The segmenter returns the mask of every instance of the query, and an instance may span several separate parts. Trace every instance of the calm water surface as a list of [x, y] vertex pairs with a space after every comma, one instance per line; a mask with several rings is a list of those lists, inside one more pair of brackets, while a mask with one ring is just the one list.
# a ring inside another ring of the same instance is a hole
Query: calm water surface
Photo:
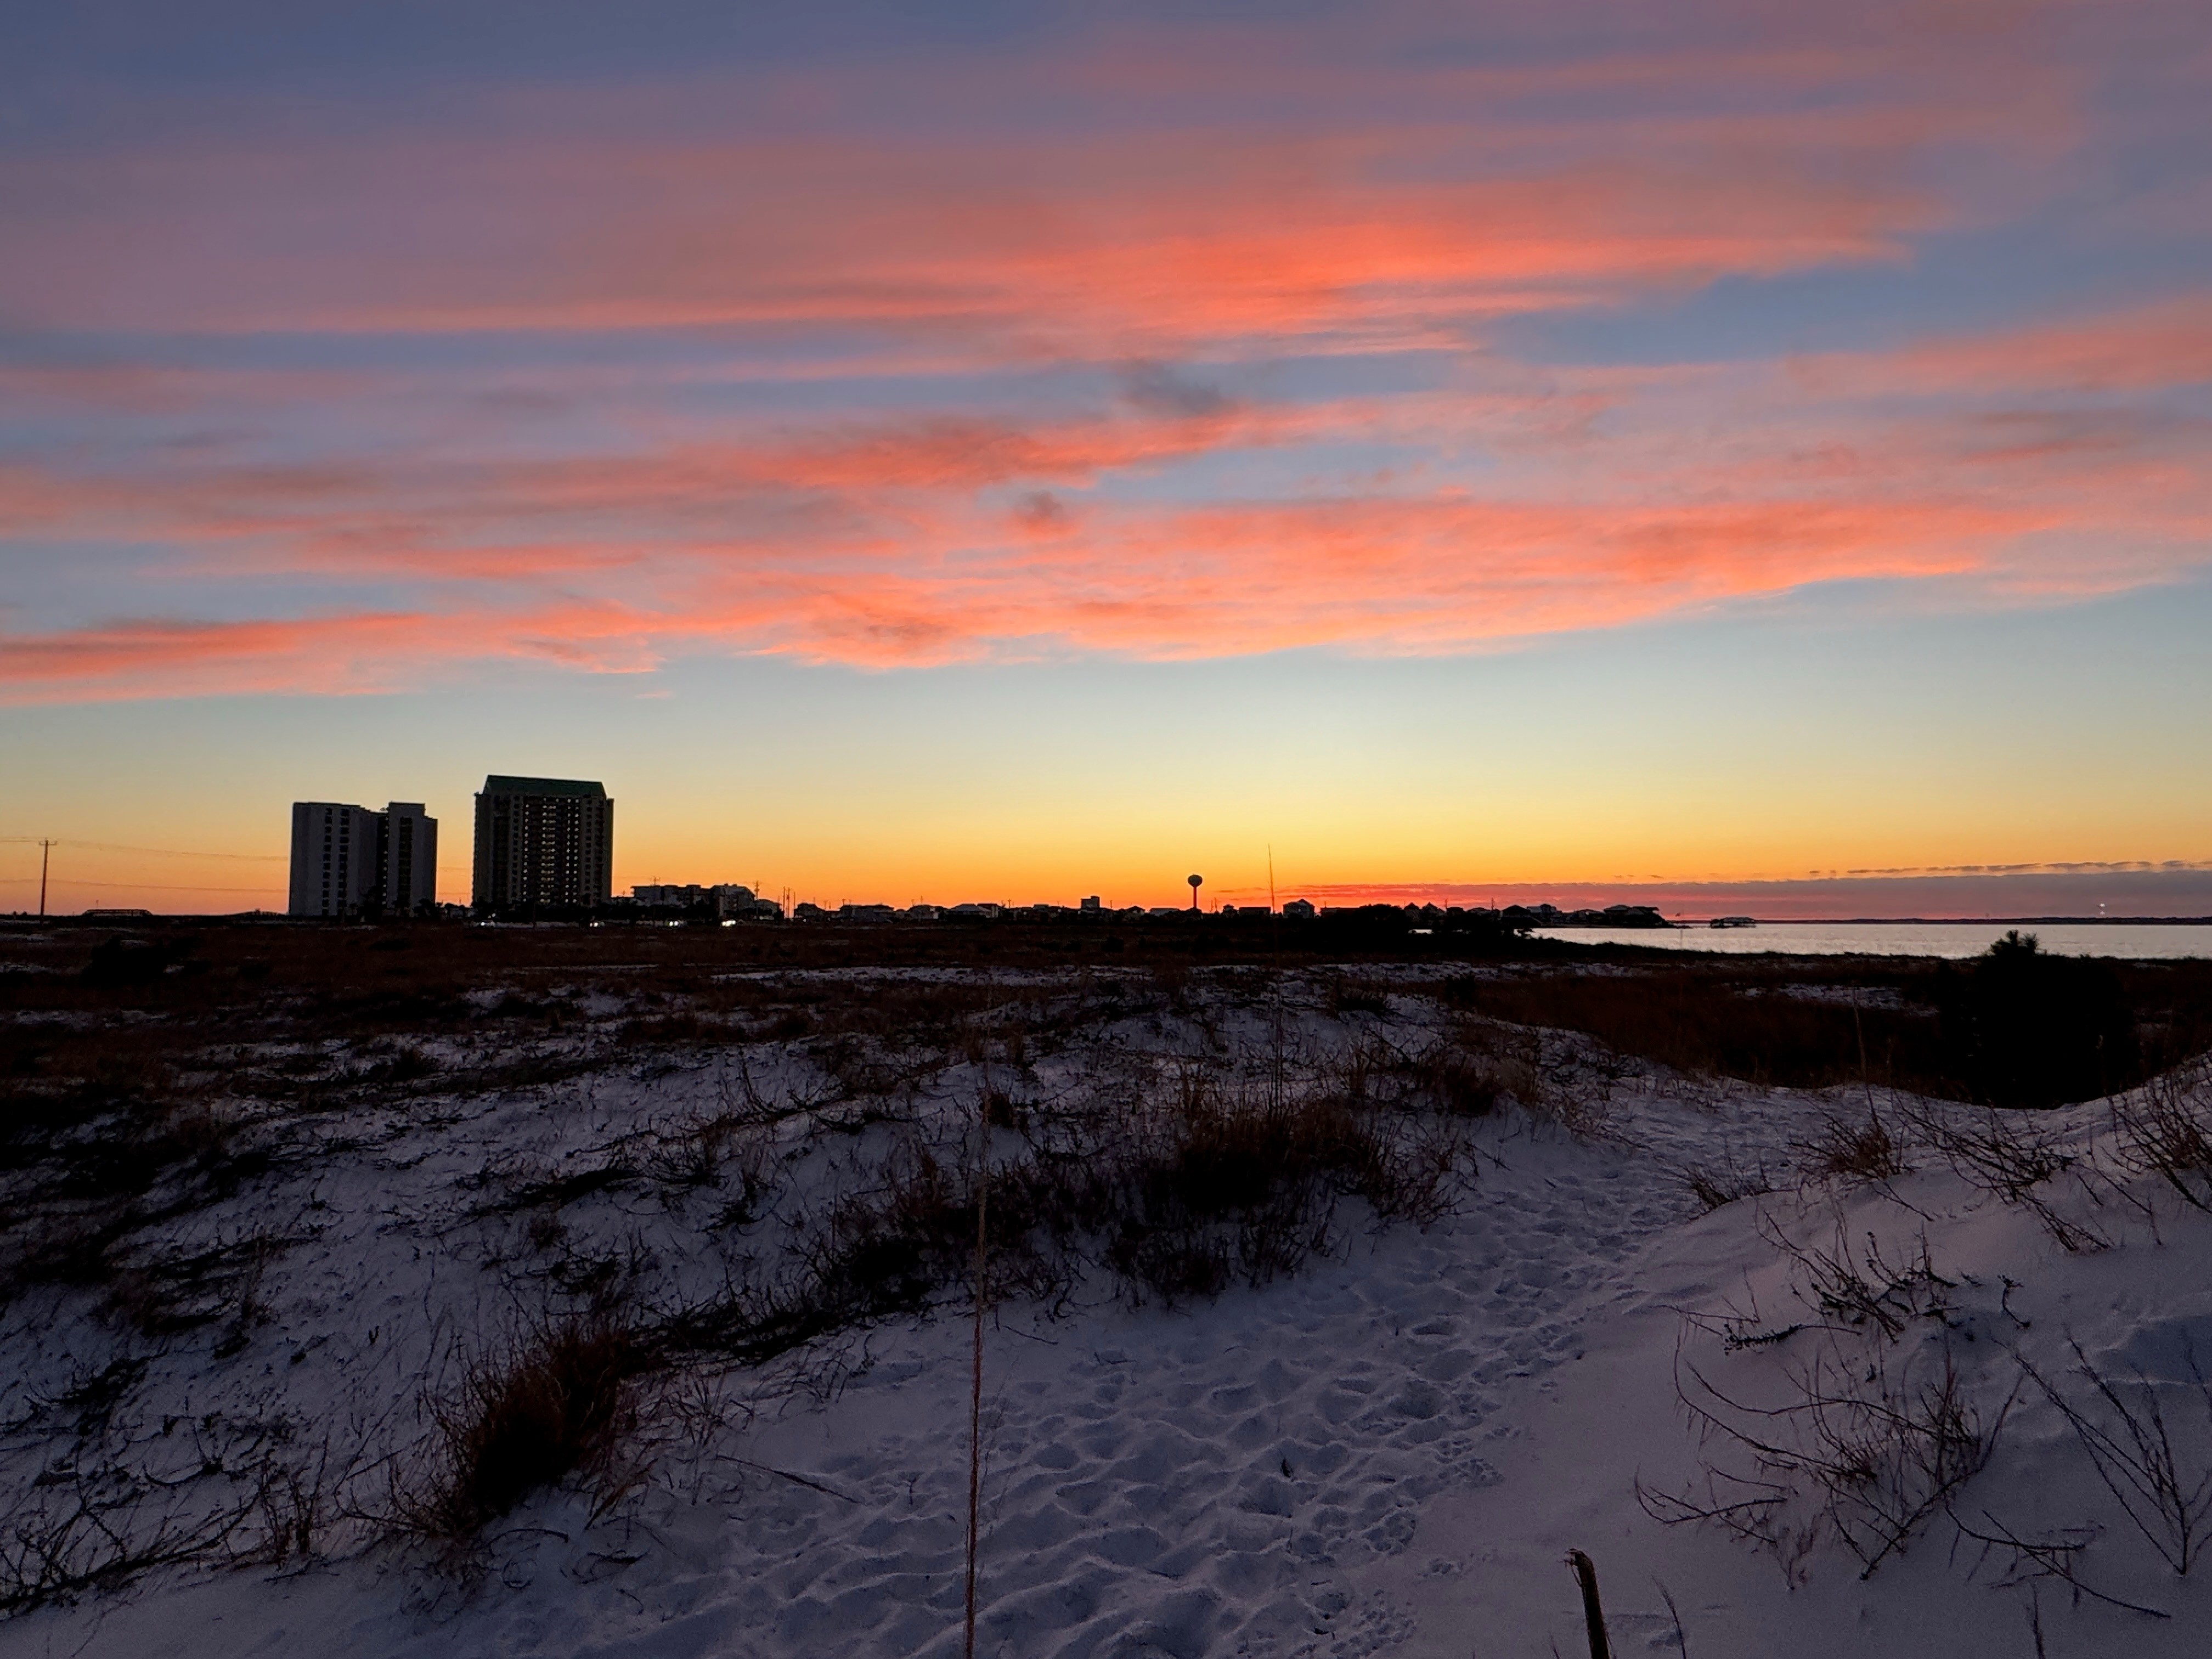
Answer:
[[1962, 958], [1978, 955], [2012, 928], [2037, 936], [2047, 951], [2141, 959], [2212, 957], [2212, 927], [2007, 923], [1838, 923], [1766, 922], [1748, 929], [1714, 929], [1700, 924], [1675, 929], [1565, 928], [1540, 930], [1540, 936], [1586, 943], [1619, 943], [1651, 947], [1733, 953], [1861, 954]]

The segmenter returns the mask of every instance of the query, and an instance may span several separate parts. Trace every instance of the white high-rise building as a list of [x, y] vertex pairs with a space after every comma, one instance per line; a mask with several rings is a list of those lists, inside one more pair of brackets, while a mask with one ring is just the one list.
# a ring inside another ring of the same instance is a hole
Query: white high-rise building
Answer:
[[378, 816], [358, 805], [319, 802], [294, 803], [289, 914], [297, 916], [339, 916], [359, 914], [366, 899], [381, 885], [377, 880]]
[[297, 916], [348, 916], [370, 912], [395, 915], [416, 915], [435, 905], [436, 823], [419, 803], [392, 803], [381, 813], [343, 803], [301, 802], [294, 804], [289, 914]]
[[421, 803], [390, 803], [383, 814], [380, 864], [383, 909], [386, 915], [419, 915], [434, 908], [436, 901], [437, 825]]

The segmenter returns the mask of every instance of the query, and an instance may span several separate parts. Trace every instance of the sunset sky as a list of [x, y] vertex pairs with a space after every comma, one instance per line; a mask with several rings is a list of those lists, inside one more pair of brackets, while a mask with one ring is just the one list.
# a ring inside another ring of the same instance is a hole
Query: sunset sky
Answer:
[[[290, 801], [422, 799], [442, 822], [441, 892], [466, 897], [470, 797], [489, 771], [601, 778], [617, 799], [617, 882], [747, 880], [813, 900], [1176, 902], [1192, 869], [1217, 898], [1282, 893], [1612, 893], [1633, 884], [1738, 883], [2027, 866], [2094, 907], [2212, 908], [2212, 16], [2202, 0], [1066, 5], [89, 0], [9, 9], [0, 61], [0, 910], [34, 905], [40, 836], [57, 839], [53, 908], [281, 908]], [[1943, 909], [1928, 889], [1806, 903], [1826, 915]]]

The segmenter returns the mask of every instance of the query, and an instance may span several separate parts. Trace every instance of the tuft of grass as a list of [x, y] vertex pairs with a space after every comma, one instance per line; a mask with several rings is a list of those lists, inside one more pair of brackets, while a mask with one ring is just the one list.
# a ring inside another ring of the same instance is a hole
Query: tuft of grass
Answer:
[[1747, 1170], [1731, 1161], [1715, 1169], [1688, 1169], [1681, 1176], [1692, 1195], [1710, 1212], [1746, 1198], [1765, 1195], [1775, 1189], [1763, 1164]]
[[532, 1493], [576, 1476], [605, 1474], [618, 1438], [633, 1420], [635, 1382], [647, 1367], [647, 1355], [632, 1331], [611, 1318], [595, 1316], [528, 1330], [501, 1355], [469, 1365], [456, 1392], [432, 1403], [433, 1466], [414, 1490], [395, 1492], [394, 1510], [404, 1529], [434, 1539], [464, 1541], [508, 1513]]
[[1870, 1103], [1863, 1124], [1832, 1116], [1826, 1120], [1819, 1136], [1806, 1147], [1809, 1170], [1816, 1176], [1871, 1182], [1890, 1181], [1908, 1172], [1904, 1148]]
[[1386, 1016], [1391, 1012], [1389, 992], [1383, 988], [1345, 975], [1332, 976], [1328, 988], [1328, 1009], [1333, 1017], [1340, 1019], [1348, 1014], [1358, 1013]]

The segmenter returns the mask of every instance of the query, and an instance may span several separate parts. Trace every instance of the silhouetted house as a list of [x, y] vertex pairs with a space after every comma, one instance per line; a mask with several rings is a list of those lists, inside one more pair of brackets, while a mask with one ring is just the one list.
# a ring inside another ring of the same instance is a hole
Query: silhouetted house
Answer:
[[1312, 919], [1316, 914], [1316, 908], [1310, 901], [1301, 899], [1293, 899], [1284, 903], [1281, 915], [1287, 919]]
[[750, 886], [738, 884], [718, 884], [709, 890], [719, 916], [723, 919], [781, 920], [783, 913], [781, 905], [775, 901], [758, 896]]
[[711, 910], [717, 919], [781, 919], [781, 907], [774, 901], [759, 898], [750, 886], [739, 884], [724, 883], [710, 884], [634, 884], [630, 896], [641, 909]]
[[1517, 904], [1506, 907], [1502, 913], [1501, 919], [1507, 927], [1516, 928], [1556, 926], [1562, 919], [1562, 915], [1556, 907], [1547, 902], [1533, 907], [1526, 907]]
[[641, 907], [686, 908], [710, 902], [714, 896], [714, 890], [696, 884], [649, 884], [633, 885], [632, 896]]
[[421, 803], [392, 803], [380, 813], [343, 803], [295, 802], [288, 913], [295, 916], [412, 915], [435, 909], [436, 823]]
[[520, 906], [582, 907], [605, 902], [611, 894], [612, 804], [600, 782], [494, 775], [476, 797], [475, 853], [472, 897], [479, 908], [501, 908]]

